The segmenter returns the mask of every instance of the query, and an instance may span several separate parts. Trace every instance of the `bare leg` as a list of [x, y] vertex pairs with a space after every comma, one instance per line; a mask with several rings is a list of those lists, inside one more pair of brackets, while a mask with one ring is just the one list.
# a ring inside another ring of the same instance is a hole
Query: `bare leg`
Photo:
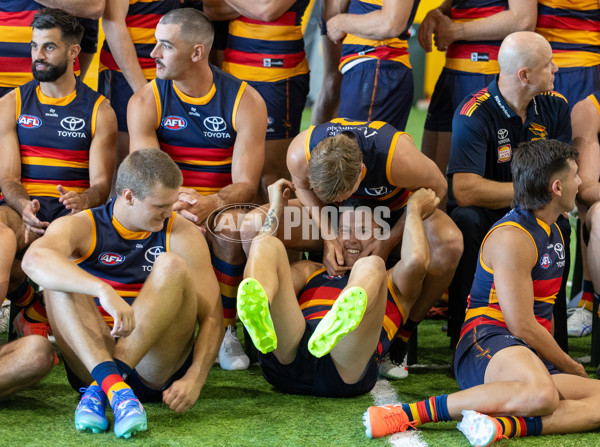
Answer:
[[379, 256], [371, 256], [357, 260], [352, 269], [347, 286], [342, 293], [349, 288], [357, 286], [363, 288], [367, 295], [367, 306], [363, 317], [357, 328], [345, 336], [341, 340], [331, 351], [331, 356], [341, 378], [347, 383], [352, 384], [360, 380], [369, 361], [372, 357], [380, 337], [387, 299], [387, 274], [384, 261]]
[[587, 211], [586, 223], [590, 229], [590, 236], [586, 256], [589, 272], [596, 291], [600, 291], [600, 210], [600, 206], [598, 201]]
[[289, 265], [285, 249], [281, 241], [274, 237], [271, 236], [253, 241], [244, 274], [244, 278], [255, 278], [263, 287], [270, 302], [270, 312], [277, 337], [277, 348], [272, 352], [282, 364], [288, 364], [295, 358], [298, 345], [304, 333], [305, 327], [305, 321], [297, 301], [291, 269]]
[[11, 270], [16, 252], [17, 241], [13, 231], [0, 221], [0, 247], [3, 247], [0, 251], [0, 302], [3, 302], [8, 291], [10, 278], [11, 274]]
[[0, 346], [0, 398], [4, 398], [9, 395], [36, 383], [49, 373], [53, 365], [54, 353], [51, 343], [46, 338], [36, 335], [31, 335]]

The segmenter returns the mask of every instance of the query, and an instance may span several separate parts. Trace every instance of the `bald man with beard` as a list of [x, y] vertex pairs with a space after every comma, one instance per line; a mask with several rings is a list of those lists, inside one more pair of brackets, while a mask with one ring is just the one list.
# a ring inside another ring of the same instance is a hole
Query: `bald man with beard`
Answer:
[[465, 98], [456, 110], [453, 120], [452, 140], [448, 170], [450, 202], [454, 207], [449, 215], [463, 233], [464, 241], [464, 252], [449, 289], [449, 334], [452, 347], [457, 343], [467, 301], [476, 267], [478, 251], [484, 237], [491, 225], [509, 211], [513, 198], [513, 187], [511, 169], [513, 150], [519, 143], [540, 139], [554, 139], [571, 144], [571, 128], [568, 103], [562, 95], [552, 91], [554, 76], [558, 69], [552, 59], [552, 48], [545, 38], [535, 32], [516, 32], [506, 37], [500, 48], [498, 58], [500, 73], [487, 87]]

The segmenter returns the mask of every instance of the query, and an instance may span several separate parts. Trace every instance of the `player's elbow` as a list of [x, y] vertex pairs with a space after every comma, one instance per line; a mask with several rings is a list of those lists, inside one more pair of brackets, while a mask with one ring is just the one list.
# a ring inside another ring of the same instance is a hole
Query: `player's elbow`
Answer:
[[276, 10], [277, 9], [269, 6], [270, 5], [265, 5], [261, 7], [260, 5], [256, 5], [256, 9], [253, 13], [254, 18], [261, 21], [266, 22], [271, 22], [277, 20], [282, 14], [281, 12]]
[[476, 204], [475, 196], [476, 192], [473, 188], [454, 183], [453, 186], [453, 194], [458, 206], [463, 207], [475, 206]]
[[537, 19], [537, 14], [521, 14], [515, 18], [517, 27], [519, 31], [534, 31], [536, 25]]

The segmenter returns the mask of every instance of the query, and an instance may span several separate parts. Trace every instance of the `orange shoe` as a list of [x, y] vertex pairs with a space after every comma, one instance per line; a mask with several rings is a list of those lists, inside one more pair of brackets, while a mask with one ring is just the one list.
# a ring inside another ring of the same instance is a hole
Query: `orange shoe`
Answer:
[[[13, 329], [19, 337], [22, 337], [32, 335], [39, 335], [46, 338], [52, 333], [49, 323], [32, 323], [26, 320], [24, 316], [25, 309], [22, 309], [13, 320]], [[54, 351], [54, 365], [59, 365], [59, 360], [57, 354]]]
[[403, 432], [410, 428], [415, 428], [417, 421], [409, 421], [408, 416], [400, 403], [395, 405], [375, 406], [369, 407], [367, 411], [363, 414], [363, 423], [366, 428], [366, 435], [370, 438], [377, 438], [393, 434], [399, 432]]

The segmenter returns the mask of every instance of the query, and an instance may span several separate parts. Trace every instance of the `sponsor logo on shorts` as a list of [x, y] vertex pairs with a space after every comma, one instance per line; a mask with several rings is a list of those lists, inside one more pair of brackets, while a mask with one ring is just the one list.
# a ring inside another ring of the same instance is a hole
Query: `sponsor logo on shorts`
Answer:
[[545, 253], [540, 260], [540, 266], [545, 269], [547, 269], [552, 265], [552, 261], [549, 254], [547, 253]]
[[42, 123], [41, 119], [35, 116], [31, 115], [21, 115], [18, 120], [18, 125], [24, 128], [31, 128], [29, 129], [41, 127]]
[[183, 117], [177, 116], [169, 116], [164, 118], [162, 122], [162, 126], [167, 129], [175, 131], [183, 130], [187, 125], [187, 121]]
[[283, 67], [284, 65], [284, 60], [282, 59], [268, 58], [263, 58], [263, 67], [268, 67], [266, 68], [275, 67]]
[[510, 143], [509, 145], [505, 145], [498, 147], [498, 163], [502, 163], [510, 161], [512, 156], [512, 151]]
[[111, 252], [104, 252], [98, 257], [99, 262], [105, 265], [118, 265], [124, 262], [125, 258], [126, 257], [122, 255], [117, 253]]
[[471, 61], [476, 62], [487, 62], [490, 60], [489, 57], [489, 53], [484, 53], [472, 52], [471, 55]]

